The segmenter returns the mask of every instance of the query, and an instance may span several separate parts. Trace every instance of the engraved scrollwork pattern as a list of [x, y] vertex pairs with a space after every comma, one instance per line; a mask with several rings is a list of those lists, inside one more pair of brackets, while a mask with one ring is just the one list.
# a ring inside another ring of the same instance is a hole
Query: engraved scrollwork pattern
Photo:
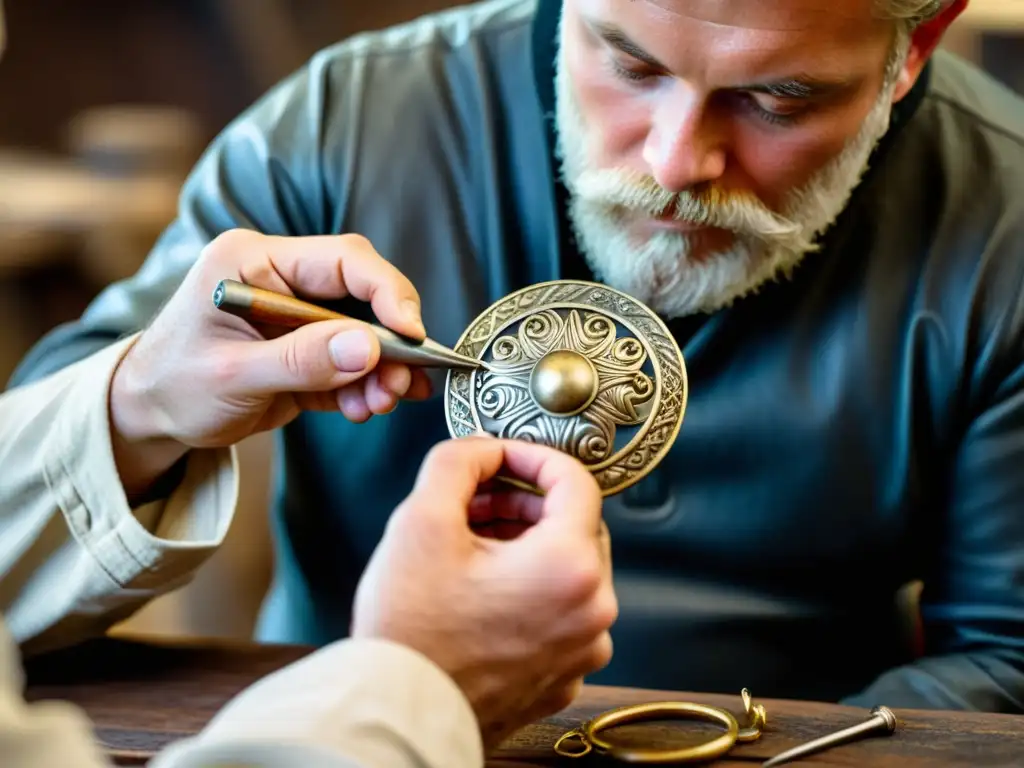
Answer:
[[[589, 465], [605, 494], [623, 489], [647, 473], [668, 451], [678, 431], [687, 401], [686, 371], [678, 347], [656, 315], [626, 295], [592, 282], [558, 281], [536, 285], [505, 297], [479, 316], [456, 347], [462, 354], [491, 360], [490, 372], [451, 371], [448, 376], [446, 403], [448, 426], [453, 437], [467, 436], [483, 430], [506, 437], [543, 443], [564, 450]], [[542, 355], [558, 349], [570, 349], [586, 356], [598, 374], [598, 395], [582, 413], [569, 417], [553, 417], [540, 410], [530, 395], [529, 374]], [[639, 433], [617, 454], [613, 453], [617, 428], [640, 425]], [[616, 319], [635, 335], [617, 336]], [[650, 360], [657, 382], [641, 370]], [[643, 405], [649, 406], [646, 418], [640, 410]]]
[[[587, 465], [605, 461], [613, 450], [617, 426], [638, 425], [643, 419], [636, 408], [651, 399], [655, 391], [654, 382], [641, 370], [648, 357], [641, 341], [630, 337], [616, 338], [616, 325], [603, 314], [572, 309], [564, 316], [552, 309], [544, 309], [525, 317], [514, 334], [500, 336], [491, 347], [495, 370], [477, 374], [475, 401], [484, 429], [494, 435], [550, 445], [574, 456]], [[598, 384], [595, 399], [584, 412], [570, 417], [553, 416], [539, 409], [530, 394], [530, 378], [536, 364], [546, 355], [557, 350], [572, 350], [587, 358], [597, 373]]]

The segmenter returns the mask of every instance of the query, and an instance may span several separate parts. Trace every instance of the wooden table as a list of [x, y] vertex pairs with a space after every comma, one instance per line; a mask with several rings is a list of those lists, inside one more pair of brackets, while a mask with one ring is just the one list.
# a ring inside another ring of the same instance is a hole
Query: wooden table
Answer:
[[[308, 653], [307, 648], [207, 643], [163, 644], [126, 639], [106, 639], [35, 659], [27, 664], [30, 700], [59, 698], [74, 701], [85, 709], [95, 724], [99, 738], [119, 765], [140, 765], [170, 741], [196, 733], [229, 698], [258, 678]], [[827, 766], [863, 766], [883, 768], [1024, 766], [1024, 716], [897, 710], [901, 725], [894, 736], [860, 741], [793, 764], [798, 767]], [[551, 750], [559, 735], [596, 713], [622, 704], [667, 699], [712, 703], [740, 713], [739, 695], [685, 694], [590, 686], [572, 708], [520, 732], [488, 763], [489, 768], [520, 768], [561, 765], [585, 767], [610, 764], [592, 759], [560, 761]], [[768, 729], [758, 742], [739, 746], [713, 765], [751, 768], [785, 749], [860, 721], [868, 714], [863, 710], [826, 704], [760, 699], [753, 690], [754, 698], [768, 708]], [[616, 730], [616, 739], [625, 742], [641, 737], [649, 743], [677, 746], [707, 739], [714, 725], [679, 721], [671, 723], [628, 726]]]

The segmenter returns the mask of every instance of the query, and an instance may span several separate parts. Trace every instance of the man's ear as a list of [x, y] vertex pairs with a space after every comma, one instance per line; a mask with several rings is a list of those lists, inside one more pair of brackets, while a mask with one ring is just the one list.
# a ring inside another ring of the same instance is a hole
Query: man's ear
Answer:
[[894, 101], [899, 101], [912, 89], [928, 60], [935, 51], [952, 22], [965, 10], [969, 0], [949, 0], [945, 8], [934, 18], [918, 26], [913, 32], [906, 60], [900, 73], [893, 97]]

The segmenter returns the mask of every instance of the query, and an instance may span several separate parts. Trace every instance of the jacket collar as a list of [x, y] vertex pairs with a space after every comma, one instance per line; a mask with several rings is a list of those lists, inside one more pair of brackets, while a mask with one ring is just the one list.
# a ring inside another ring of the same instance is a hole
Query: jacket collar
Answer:
[[[545, 123], [545, 131], [548, 142], [548, 160], [553, 181], [556, 206], [560, 261], [560, 277], [567, 279], [596, 280], [577, 248], [568, 217], [568, 192], [561, 180], [560, 167], [555, 153], [557, 137], [555, 119], [555, 75], [559, 23], [563, 0], [538, 0], [532, 30], [532, 61], [536, 89]], [[917, 82], [905, 98], [896, 104], [892, 112], [890, 128], [873, 153], [864, 179], [852, 196], [850, 205], [854, 204], [867, 178], [875, 172], [882, 159], [911, 118], [917, 111], [928, 89], [932, 66], [930, 61], [924, 68]]]

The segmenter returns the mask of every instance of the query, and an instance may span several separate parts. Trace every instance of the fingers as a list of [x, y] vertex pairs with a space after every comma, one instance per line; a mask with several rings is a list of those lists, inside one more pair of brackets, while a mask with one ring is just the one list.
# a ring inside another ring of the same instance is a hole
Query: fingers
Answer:
[[464, 515], [470, 508], [481, 484], [491, 480], [503, 466], [517, 477], [539, 488], [545, 493], [539, 522], [534, 529], [543, 528], [543, 535], [572, 540], [581, 533], [590, 542], [599, 534], [601, 523], [601, 493], [594, 478], [579, 461], [553, 448], [521, 441], [501, 440], [488, 437], [466, 437], [439, 443], [428, 455], [421, 468], [413, 493], [425, 499], [447, 499], [452, 510]]
[[557, 689], [569, 684], [576, 680], [601, 671], [609, 665], [613, 657], [613, 644], [610, 632], [606, 630], [601, 632], [589, 642], [569, 652], [558, 659], [557, 675], [551, 687]]
[[[487, 437], [468, 437], [449, 440], [438, 444], [428, 453], [420, 468], [415, 485], [410, 497], [429, 502], [429, 506], [445, 509], [449, 512], [465, 517], [480, 484], [494, 477], [504, 463], [503, 441]], [[444, 504], [436, 504], [443, 499]]]
[[559, 659], [559, 672], [545, 684], [543, 693], [530, 709], [530, 722], [551, 716], [572, 705], [581, 692], [586, 677], [602, 670], [610, 664], [613, 654], [612, 640], [609, 632], [604, 632], [593, 642], [564, 658]]
[[[311, 410], [338, 410], [354, 423], [392, 412], [401, 398], [422, 399], [430, 396], [431, 386], [426, 374], [399, 364], [380, 364], [380, 343], [367, 326], [355, 320], [314, 323], [291, 331], [268, 329], [263, 339], [227, 350], [232, 358], [213, 360], [219, 378], [227, 383], [228, 389], [246, 397], [291, 393], [299, 406]], [[213, 281], [236, 273], [243, 282], [279, 292], [316, 299], [350, 296], [369, 303], [380, 322], [397, 332], [416, 339], [425, 335], [420, 313], [419, 296], [411, 282], [399, 270], [382, 258], [365, 238], [354, 235], [307, 237], [276, 237], [245, 230], [230, 230], [217, 238], [204, 249], [201, 273]], [[334, 407], [330, 402], [322, 393], [332, 393]]]
[[400, 400], [408, 391], [412, 382], [412, 374], [409, 368], [403, 364], [382, 363], [364, 379], [350, 384], [342, 388], [337, 394], [338, 407], [347, 419], [356, 423], [365, 422], [374, 415], [385, 415], [394, 410]]
[[598, 537], [599, 541], [599, 548], [607, 579], [611, 584], [612, 572], [612, 558], [610, 533], [603, 519], [600, 524]]
[[[347, 420], [361, 424], [376, 415], [384, 415], [394, 410], [400, 400], [421, 400], [429, 397], [431, 390], [430, 381], [421, 370], [394, 363], [380, 363], [376, 369], [367, 376], [335, 390], [316, 392], [293, 392], [298, 408], [305, 411], [341, 412]], [[410, 383], [403, 391], [404, 382]]]
[[559, 713], [571, 706], [579, 696], [582, 691], [584, 679], [580, 677], [560, 684], [553, 684], [547, 687], [538, 699], [524, 714], [523, 718], [526, 722], [531, 723], [546, 719]]
[[596, 481], [590, 472], [576, 459], [555, 449], [519, 441], [503, 442], [506, 466], [515, 476], [532, 484], [544, 492], [543, 514], [538, 523], [537, 529], [560, 535], [581, 534], [591, 538], [597, 535], [601, 524], [601, 493]]
[[542, 513], [543, 499], [534, 494], [521, 491], [504, 491], [496, 488], [493, 492], [478, 493], [471, 502], [468, 512], [469, 524], [474, 533], [482, 538], [503, 541], [512, 541], [532, 526]]
[[273, 339], [233, 345], [230, 350], [233, 360], [229, 387], [253, 395], [271, 395], [288, 392], [321, 392], [339, 389], [367, 375], [378, 364], [380, 353], [379, 342], [366, 324], [353, 320], [333, 320], [309, 324]]
[[409, 400], [419, 401], [428, 399], [432, 394], [433, 390], [433, 386], [430, 379], [424, 370], [417, 368], [411, 369], [412, 377], [412, 382], [404, 398], [404, 399]]
[[[552, 626], [551, 631], [559, 637], [560, 642], [571, 648], [577, 648], [582, 645], [592, 643], [600, 634], [608, 631], [616, 623], [619, 613], [619, 605], [612, 580], [609, 575], [597, 578], [592, 588], [585, 592], [576, 595], [577, 599], [568, 601], [568, 607], [561, 612], [558, 627]], [[552, 584], [553, 595], [561, 598], [563, 590], [560, 585]]]
[[[390, 402], [390, 406], [382, 405], [381, 407], [393, 408], [399, 399], [406, 395], [412, 384], [412, 373], [408, 365], [388, 362], [379, 364], [368, 382], [366, 394], [368, 402], [375, 413], [383, 413], [388, 411], [380, 410], [372, 406], [377, 402], [382, 403], [386, 400]], [[371, 393], [371, 383], [373, 392]]]
[[542, 514], [543, 498], [527, 492], [517, 490], [505, 491], [497, 489], [490, 492], [478, 493], [471, 501], [468, 512], [468, 519], [471, 524], [484, 524], [502, 521], [514, 521], [528, 525], [534, 523]]
[[355, 320], [333, 320], [309, 324], [272, 339], [248, 342], [224, 348], [223, 354], [231, 356], [222, 373], [232, 389], [254, 395], [271, 395], [288, 392], [323, 392], [339, 390], [338, 406], [349, 418], [364, 420], [375, 414], [388, 414], [402, 397], [421, 399], [430, 395], [430, 380], [422, 370], [413, 372], [407, 365], [380, 361], [380, 344], [368, 325]]
[[[204, 258], [212, 264], [210, 272], [236, 270], [244, 283], [314, 299], [340, 298], [350, 296], [369, 303], [380, 322], [396, 332], [418, 339], [425, 335], [420, 308], [420, 297], [411, 282], [395, 267], [381, 256], [366, 238], [356, 235], [293, 237], [268, 236], [244, 230], [232, 230], [221, 235], [204, 249]], [[212, 279], [221, 279], [225, 274], [211, 274]]]

